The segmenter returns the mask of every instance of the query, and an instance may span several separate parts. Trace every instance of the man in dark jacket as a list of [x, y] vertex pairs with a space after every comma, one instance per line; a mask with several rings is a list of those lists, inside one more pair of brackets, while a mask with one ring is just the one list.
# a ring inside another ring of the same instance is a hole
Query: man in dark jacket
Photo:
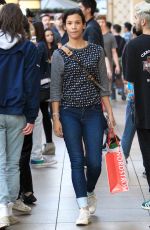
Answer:
[[[96, 10], [97, 4], [95, 0], [80, 0], [79, 2], [79, 6], [83, 13], [85, 17], [86, 21], [86, 27], [84, 33], [84, 39], [91, 43], [93, 43], [99, 45], [101, 45], [104, 49], [104, 45], [103, 36], [101, 30], [101, 29], [98, 23], [94, 18], [94, 14]], [[107, 57], [105, 56], [105, 61], [107, 69], [107, 74], [109, 79], [113, 78], [112, 77], [112, 72], [111, 70], [109, 61]], [[104, 54], [106, 55], [106, 53]]]
[[104, 48], [103, 38], [100, 26], [94, 18], [94, 12], [95, 14], [97, 4], [95, 0], [82, 0], [79, 2], [79, 6], [83, 13], [85, 17], [86, 21], [86, 28], [84, 32], [84, 39], [92, 43], [100, 45]]

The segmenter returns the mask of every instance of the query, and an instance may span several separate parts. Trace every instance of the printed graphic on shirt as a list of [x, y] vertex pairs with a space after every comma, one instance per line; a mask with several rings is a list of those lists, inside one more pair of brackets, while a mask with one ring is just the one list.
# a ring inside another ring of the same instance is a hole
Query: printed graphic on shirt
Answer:
[[143, 61], [143, 71], [148, 71], [146, 72], [150, 73], [150, 56], [148, 56], [146, 61]]

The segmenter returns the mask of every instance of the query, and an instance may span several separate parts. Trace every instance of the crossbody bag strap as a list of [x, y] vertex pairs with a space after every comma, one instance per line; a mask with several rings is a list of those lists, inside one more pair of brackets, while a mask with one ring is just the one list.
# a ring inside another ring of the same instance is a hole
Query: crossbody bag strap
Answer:
[[84, 70], [87, 75], [86, 78], [89, 80], [96, 86], [100, 89], [104, 91], [106, 91], [104, 87], [99, 84], [99, 83], [95, 78], [95, 76], [91, 75], [86, 69], [84, 65], [83, 67], [83, 64], [75, 57], [73, 52], [67, 47], [66, 46], [62, 46], [61, 49], [67, 56], [74, 60], [79, 64], [80, 68], [82, 68], [82, 70]]

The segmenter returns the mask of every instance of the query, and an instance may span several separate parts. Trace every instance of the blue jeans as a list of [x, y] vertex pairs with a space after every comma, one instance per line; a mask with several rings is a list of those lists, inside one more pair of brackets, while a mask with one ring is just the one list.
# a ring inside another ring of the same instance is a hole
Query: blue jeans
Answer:
[[6, 204], [10, 202], [15, 202], [18, 195], [20, 185], [19, 180], [19, 163], [24, 137], [22, 131], [22, 130], [25, 125], [25, 116], [5, 115], [0, 114], [0, 204]]
[[135, 117], [134, 112], [135, 108], [133, 107], [135, 106], [133, 101], [128, 101], [126, 109], [126, 119], [125, 126], [121, 142], [124, 154], [126, 159], [129, 157], [131, 147], [132, 143], [136, 130], [135, 121], [134, 122]]
[[[61, 107], [60, 112], [61, 121], [63, 130], [64, 138], [66, 144], [70, 159], [71, 163], [72, 175], [72, 180], [77, 199], [78, 198], [87, 197], [87, 192], [92, 192], [95, 188], [96, 184], [101, 172], [102, 150], [104, 129], [106, 128], [106, 122], [100, 105], [93, 105], [95, 106], [81, 108], [67, 107]], [[86, 177], [84, 171], [84, 154], [83, 143], [84, 141], [86, 156], [87, 170]]]

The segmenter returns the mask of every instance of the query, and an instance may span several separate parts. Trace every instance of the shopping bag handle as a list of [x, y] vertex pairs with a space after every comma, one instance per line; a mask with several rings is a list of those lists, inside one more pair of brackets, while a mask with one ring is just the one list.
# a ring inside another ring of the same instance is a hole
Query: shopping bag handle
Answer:
[[111, 133], [112, 133], [114, 137], [119, 148], [120, 148], [119, 142], [116, 134], [114, 130], [115, 129], [110, 129], [108, 133], [108, 145], [110, 145], [110, 141], [111, 137], [110, 138]]

